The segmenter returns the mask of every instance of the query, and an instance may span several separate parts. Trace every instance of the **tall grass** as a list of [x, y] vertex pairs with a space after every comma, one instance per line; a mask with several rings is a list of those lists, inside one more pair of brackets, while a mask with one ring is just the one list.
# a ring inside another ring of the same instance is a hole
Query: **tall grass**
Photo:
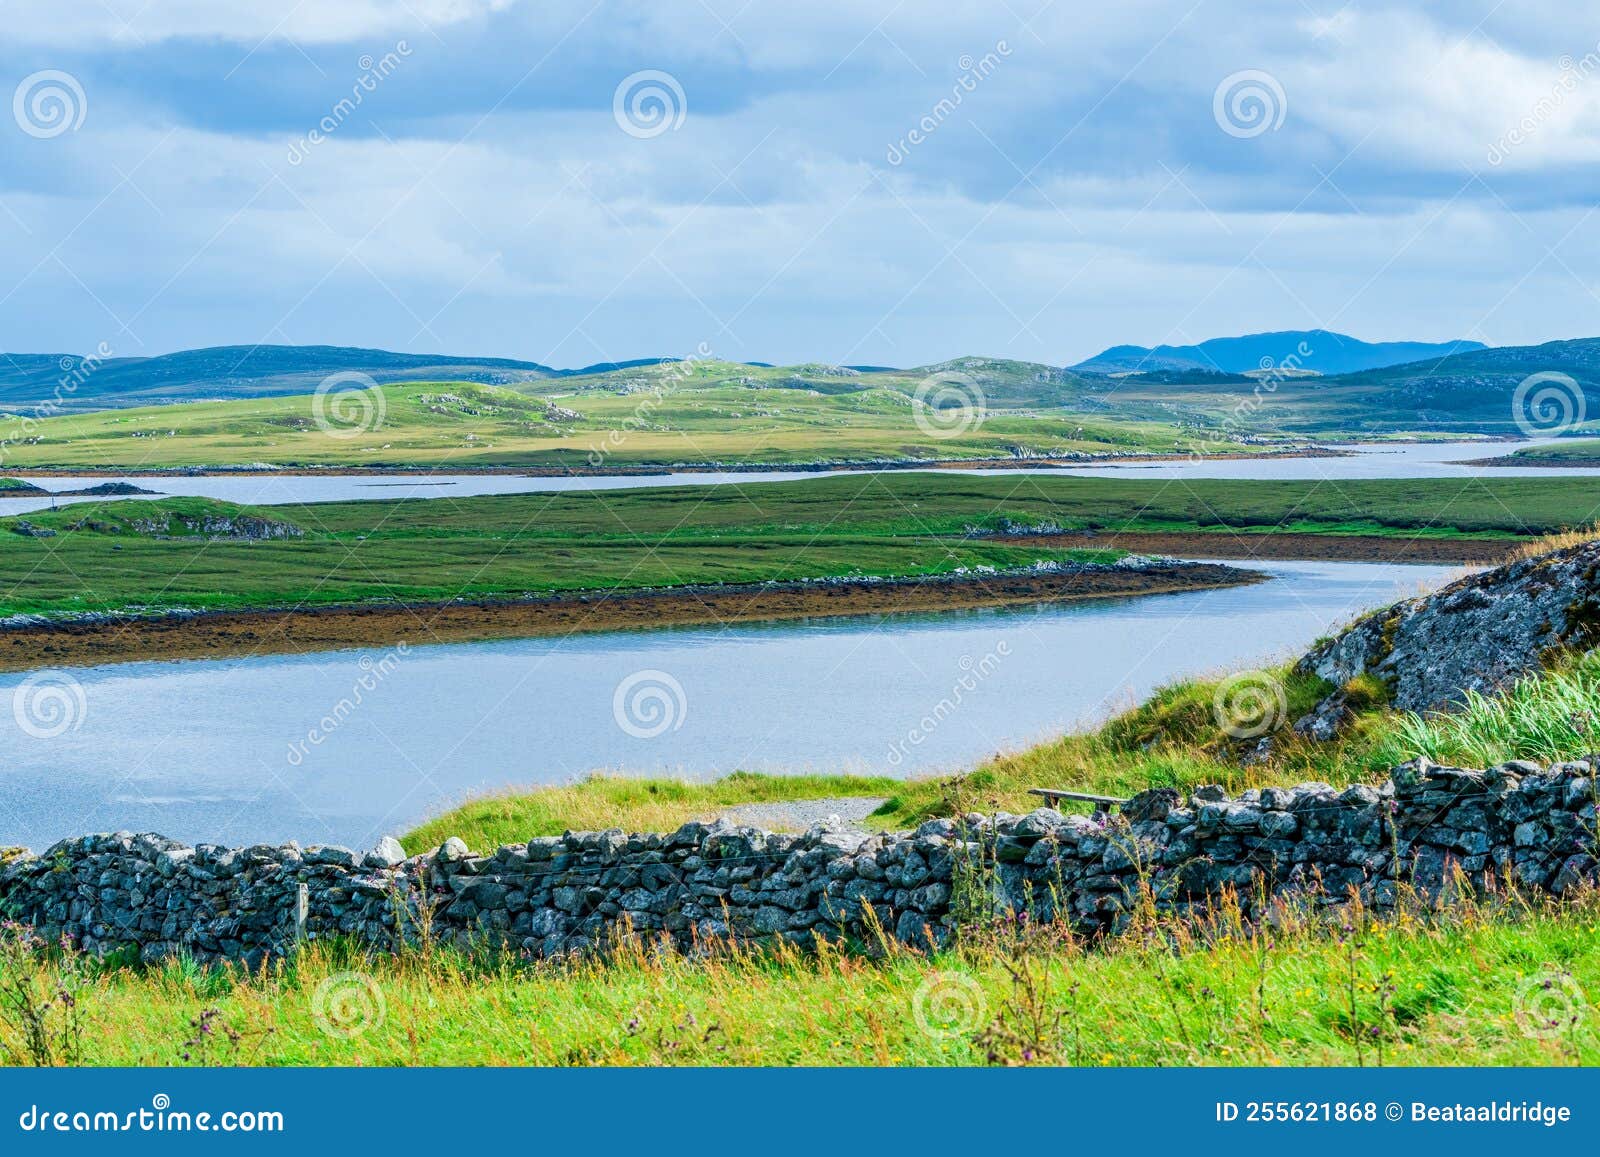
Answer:
[[1523, 543], [1510, 555], [1507, 561], [1517, 561], [1535, 558], [1555, 551], [1586, 544], [1600, 538], [1600, 522], [1594, 522], [1580, 528], [1547, 534]]
[[1590, 653], [1561, 668], [1522, 677], [1501, 693], [1490, 696], [1468, 691], [1463, 704], [1455, 710], [1400, 714], [1390, 721], [1375, 750], [1382, 760], [1397, 763], [1419, 756], [1482, 767], [1516, 758], [1549, 762], [1574, 758], [1600, 747], [1600, 653]]
[[[1467, 901], [1442, 914], [1419, 905], [1381, 922], [1356, 907], [1332, 922], [1288, 910], [1270, 926], [1250, 927], [1227, 907], [1201, 925], [1152, 920], [1131, 934], [1094, 949], [1058, 926], [1002, 928], [935, 955], [886, 944], [880, 954], [727, 948], [693, 960], [640, 943], [609, 959], [555, 965], [489, 953], [365, 954], [341, 943], [314, 943], [286, 965], [251, 971], [175, 963], [111, 968], [55, 952], [0, 961], [0, 981], [49, 995], [75, 983], [76, 1051], [30, 1046], [30, 1026], [0, 1006], [0, 1057], [10, 1063], [118, 1065], [706, 1065], [924, 1065], [1019, 1064], [1120, 1065], [1591, 1064], [1600, 1062], [1600, 1018], [1584, 994], [1600, 992], [1600, 906], [1591, 892], [1562, 905], [1534, 900], [1531, 907]], [[67, 1012], [52, 1004], [44, 1031], [60, 1040]]]

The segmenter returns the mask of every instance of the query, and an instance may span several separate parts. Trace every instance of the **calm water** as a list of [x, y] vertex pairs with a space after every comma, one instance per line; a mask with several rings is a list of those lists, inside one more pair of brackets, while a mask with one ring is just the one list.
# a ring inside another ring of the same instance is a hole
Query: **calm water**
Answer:
[[[0, 709], [0, 843], [42, 848], [61, 836], [96, 830], [156, 830], [185, 840], [333, 842], [362, 847], [474, 793], [505, 786], [565, 782], [595, 769], [708, 776], [733, 770], [923, 772], [955, 768], [1096, 719], [1176, 677], [1286, 658], [1355, 613], [1447, 580], [1454, 568], [1283, 562], [1266, 568], [1275, 580], [1257, 586], [1177, 595], [941, 615], [660, 631], [465, 645], [415, 646], [403, 655], [368, 652], [125, 665], [76, 672], [83, 698], [64, 700], [71, 728], [51, 738], [31, 737]], [[42, 692], [19, 675], [0, 676], [0, 708]], [[324, 720], [365, 676], [371, 687], [342, 719]], [[928, 717], [945, 698], [961, 700], [940, 722]]]
[[[215, 477], [133, 476], [92, 476], [31, 479], [35, 484], [54, 491], [79, 489], [111, 481], [127, 481], [160, 494], [210, 497], [245, 504], [267, 504], [407, 498], [445, 498], [492, 494], [619, 489], [683, 485], [745, 484], [830, 477], [829, 472], [775, 471], [591, 477], [537, 477], [513, 475], [442, 474], [386, 477], [354, 475], [231, 475]], [[1048, 467], [961, 472], [994, 474], [1043, 473], [1105, 477], [1283, 479], [1430, 478], [1596, 475], [1594, 468], [1481, 467], [1461, 465], [1463, 460], [1497, 456], [1540, 443], [1455, 443], [1346, 447], [1355, 453], [1343, 457], [1160, 463], [1068, 468]], [[50, 507], [51, 498], [0, 499], [0, 517]], [[62, 503], [90, 500], [65, 498]]]
[[1518, 450], [1552, 443], [1548, 440], [1513, 443], [1499, 442], [1331, 446], [1352, 452], [1342, 457], [1286, 458], [1273, 461], [1227, 460], [1108, 465], [1103, 467], [1073, 468], [1065, 472], [1073, 474], [1144, 478], [1306, 479], [1335, 481], [1354, 479], [1417, 478], [1598, 476], [1594, 468], [1493, 467], [1468, 465], [1467, 461], [1506, 456]]
[[[741, 472], [579, 477], [540, 477], [509, 474], [447, 474], [379, 476], [365, 475], [291, 475], [253, 474], [191, 477], [162, 475], [29, 478], [29, 482], [51, 491], [77, 490], [108, 482], [129, 482], [156, 494], [208, 497], [243, 504], [268, 505], [313, 502], [415, 498], [455, 498], [495, 494], [624, 489], [676, 485], [706, 485], [783, 481], [825, 476], [816, 472], [796, 471]], [[0, 499], [0, 517], [51, 507], [50, 497]], [[104, 499], [60, 498], [61, 504]]]

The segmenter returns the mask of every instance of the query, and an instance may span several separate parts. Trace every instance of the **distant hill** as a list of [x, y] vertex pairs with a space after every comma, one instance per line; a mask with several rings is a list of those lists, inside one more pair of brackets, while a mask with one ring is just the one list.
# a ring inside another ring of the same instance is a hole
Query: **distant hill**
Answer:
[[[1249, 386], [1223, 384], [1213, 376], [1209, 389], [1197, 379], [1179, 385], [1142, 374], [1106, 379], [1106, 404], [1126, 416], [1179, 415], [1205, 423], [1234, 424], [1242, 420], [1265, 431], [1293, 431], [1313, 434], [1454, 431], [1516, 437], [1532, 433], [1572, 433], [1593, 429], [1600, 420], [1600, 338], [1583, 338], [1535, 345], [1485, 348], [1396, 365], [1324, 377], [1263, 377]], [[1541, 373], [1565, 375], [1573, 384], [1555, 381], [1538, 402], [1536, 393], [1517, 400], [1518, 386], [1529, 376]]]
[[556, 376], [557, 371], [537, 363], [500, 359], [407, 354], [348, 347], [318, 346], [232, 346], [187, 351], [147, 358], [113, 358], [81, 371], [79, 356], [0, 354], [0, 408], [18, 409], [56, 399], [64, 410], [77, 411], [171, 403], [311, 393], [326, 376], [342, 372], [364, 373], [380, 383], [438, 379], [507, 385]]
[[[1600, 425], [1600, 337], [1492, 349], [1477, 343], [1365, 343], [1323, 330], [1212, 340], [1193, 347], [1118, 347], [1073, 369], [1001, 358], [967, 357], [908, 369], [811, 363], [783, 366], [709, 359], [643, 359], [565, 370], [517, 360], [410, 354], [346, 347], [222, 347], [154, 357], [110, 359], [86, 373], [75, 373], [76, 357], [0, 354], [0, 414], [21, 413], [60, 392], [62, 409], [77, 412], [171, 403], [258, 398], [311, 393], [330, 374], [354, 371], [386, 384], [446, 380], [506, 387], [537, 397], [629, 395], [649, 390], [682, 395], [685, 406], [725, 407], [730, 420], [745, 420], [738, 393], [715, 397], [717, 391], [777, 391], [849, 399], [859, 410], [902, 407], [934, 378], [942, 379], [941, 396], [970, 393], [992, 412], [1048, 412], [1203, 429], [1305, 435], [1445, 430], [1509, 435], [1550, 425], [1512, 413], [1517, 386], [1527, 375], [1547, 371], [1570, 375], [1578, 384], [1584, 419]], [[1420, 352], [1408, 362], [1336, 371], [1336, 366]], [[1187, 349], [1222, 365], [1197, 365]], [[1263, 373], [1260, 362], [1271, 356], [1280, 369]], [[784, 404], [768, 399], [750, 412]]]
[[1080, 372], [1115, 374], [1135, 372], [1200, 370], [1215, 373], [1238, 374], [1286, 365], [1327, 375], [1357, 372], [1484, 349], [1484, 343], [1463, 340], [1443, 343], [1409, 342], [1366, 343], [1356, 338], [1324, 330], [1290, 331], [1211, 339], [1194, 345], [1145, 347], [1132, 345], [1114, 346], [1071, 368]]

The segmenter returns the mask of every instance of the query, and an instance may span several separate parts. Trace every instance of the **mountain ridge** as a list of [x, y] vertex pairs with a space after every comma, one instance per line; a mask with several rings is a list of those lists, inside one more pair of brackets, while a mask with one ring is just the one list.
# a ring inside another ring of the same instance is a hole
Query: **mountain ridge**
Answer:
[[1112, 346], [1089, 359], [1067, 368], [1080, 372], [1109, 374], [1193, 370], [1236, 374], [1282, 367], [1331, 375], [1360, 372], [1491, 348], [1483, 343], [1464, 339], [1438, 343], [1407, 341], [1369, 343], [1348, 335], [1320, 329], [1280, 331], [1209, 339], [1192, 345]]

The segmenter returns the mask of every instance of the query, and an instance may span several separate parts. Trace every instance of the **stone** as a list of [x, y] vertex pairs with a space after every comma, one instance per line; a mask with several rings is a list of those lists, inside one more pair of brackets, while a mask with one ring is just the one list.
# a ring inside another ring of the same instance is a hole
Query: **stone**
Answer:
[[404, 862], [407, 857], [403, 847], [394, 836], [384, 836], [363, 858], [363, 866], [370, 868], [389, 868], [397, 866]]
[[307, 864], [331, 864], [343, 867], [355, 867], [359, 861], [356, 855], [351, 849], [339, 846], [310, 845], [305, 851], [304, 859]]
[[[1600, 543], [1591, 541], [1468, 576], [1432, 594], [1409, 599], [1367, 616], [1307, 653], [1296, 666], [1301, 673], [1316, 675], [1340, 688], [1359, 676], [1374, 676], [1388, 687], [1392, 705], [1402, 710], [1423, 711], [1460, 703], [1468, 691], [1491, 694], [1519, 676], [1538, 669], [1548, 654], [1568, 647], [1592, 645], [1594, 575], [1600, 567]], [[1335, 691], [1316, 708], [1320, 712], [1343, 693]]]

